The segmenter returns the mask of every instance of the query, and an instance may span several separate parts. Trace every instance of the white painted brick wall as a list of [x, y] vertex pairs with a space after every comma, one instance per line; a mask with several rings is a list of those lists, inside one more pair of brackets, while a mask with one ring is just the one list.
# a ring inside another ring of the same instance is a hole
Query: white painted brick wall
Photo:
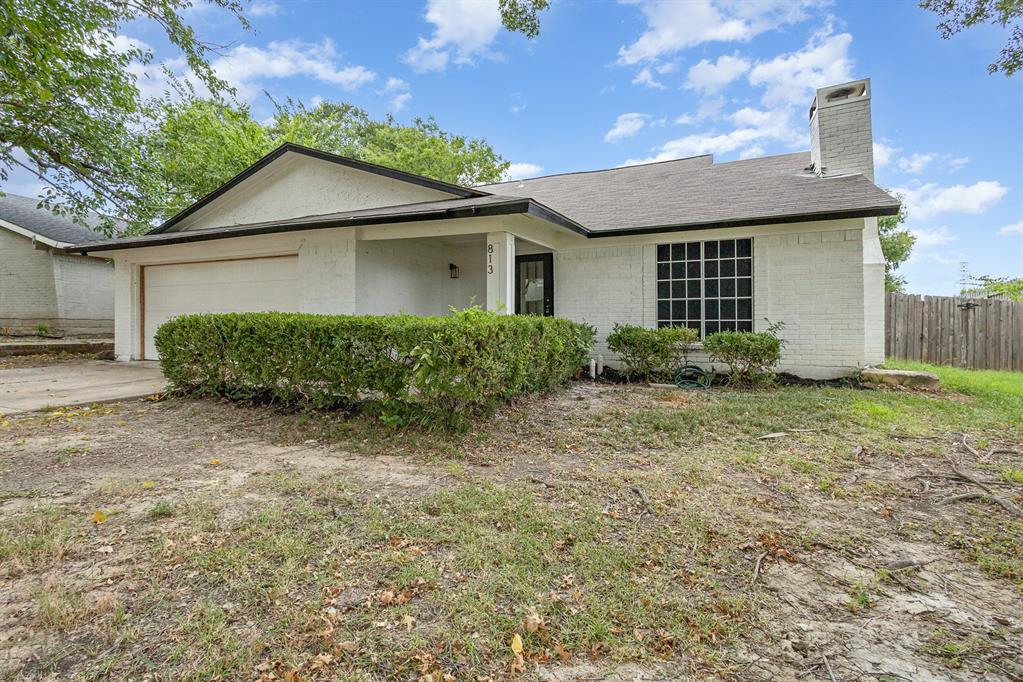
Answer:
[[24, 331], [31, 330], [40, 325], [74, 334], [110, 334], [113, 330], [113, 267], [104, 260], [74, 256], [56, 255], [44, 250], [34, 248], [31, 239], [0, 228], [0, 327], [10, 327]]
[[870, 97], [818, 108], [811, 123], [811, 157], [817, 168], [823, 168], [823, 176], [832, 176], [861, 173], [873, 182], [874, 176]]
[[[849, 374], [870, 361], [865, 352], [865, 276], [862, 229], [754, 236], [754, 302], [755, 328], [760, 331], [768, 325], [764, 318], [785, 323], [782, 369], [808, 378], [831, 378]], [[593, 354], [601, 353], [612, 365], [617, 359], [606, 348], [606, 338], [615, 322], [656, 327], [656, 244], [640, 244], [566, 250], [555, 253], [555, 314], [596, 326], [598, 339]], [[665, 236], [664, 242], [700, 240], [701, 234]], [[706, 363], [706, 356], [695, 352], [691, 359]], [[879, 311], [883, 322], [883, 307], [875, 308], [874, 315]]]
[[14, 325], [17, 320], [31, 320], [52, 319], [58, 317], [56, 292], [50, 256], [44, 251], [34, 248], [31, 239], [0, 227], [0, 319], [9, 321], [0, 326]]
[[53, 255], [52, 261], [61, 328], [70, 333], [109, 334], [113, 332], [114, 300], [114, 268], [112, 263], [106, 260], [67, 255]]

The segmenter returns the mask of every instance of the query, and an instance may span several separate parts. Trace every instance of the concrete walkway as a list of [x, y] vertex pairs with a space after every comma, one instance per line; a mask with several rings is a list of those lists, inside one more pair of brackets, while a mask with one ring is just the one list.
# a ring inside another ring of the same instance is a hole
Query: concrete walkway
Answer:
[[0, 370], [0, 416], [34, 411], [49, 407], [58, 407], [108, 401], [143, 396], [162, 391], [166, 384], [157, 362], [123, 362], [88, 361], [80, 363], [68, 363], [42, 367]]

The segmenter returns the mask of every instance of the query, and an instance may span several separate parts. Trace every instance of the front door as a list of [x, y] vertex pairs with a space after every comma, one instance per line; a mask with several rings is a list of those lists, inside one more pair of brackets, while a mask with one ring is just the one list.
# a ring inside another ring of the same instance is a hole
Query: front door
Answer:
[[515, 314], [525, 314], [554, 316], [554, 296], [553, 253], [516, 256], [516, 277], [515, 281], [516, 297]]

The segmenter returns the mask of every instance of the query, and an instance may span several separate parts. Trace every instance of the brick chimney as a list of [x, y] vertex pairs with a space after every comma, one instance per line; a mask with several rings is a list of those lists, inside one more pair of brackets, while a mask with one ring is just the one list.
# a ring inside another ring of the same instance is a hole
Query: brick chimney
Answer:
[[830, 177], [853, 174], [861, 174], [874, 182], [870, 97], [871, 90], [869, 78], [818, 89], [809, 110], [811, 141], [811, 159], [814, 172], [823, 177]]

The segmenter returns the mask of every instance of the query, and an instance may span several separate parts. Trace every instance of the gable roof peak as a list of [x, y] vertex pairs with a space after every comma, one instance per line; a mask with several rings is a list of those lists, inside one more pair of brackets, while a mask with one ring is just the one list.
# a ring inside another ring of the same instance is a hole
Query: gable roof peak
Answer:
[[465, 198], [487, 196], [490, 192], [475, 188], [469, 188], [389, 167], [321, 150], [291, 142], [285, 142], [214, 190], [179, 212], [148, 233], [150, 234], [161, 233], [169, 230], [182, 221], [287, 154], [292, 153], [348, 167], [353, 169], [428, 188], [447, 193], [459, 198]]

